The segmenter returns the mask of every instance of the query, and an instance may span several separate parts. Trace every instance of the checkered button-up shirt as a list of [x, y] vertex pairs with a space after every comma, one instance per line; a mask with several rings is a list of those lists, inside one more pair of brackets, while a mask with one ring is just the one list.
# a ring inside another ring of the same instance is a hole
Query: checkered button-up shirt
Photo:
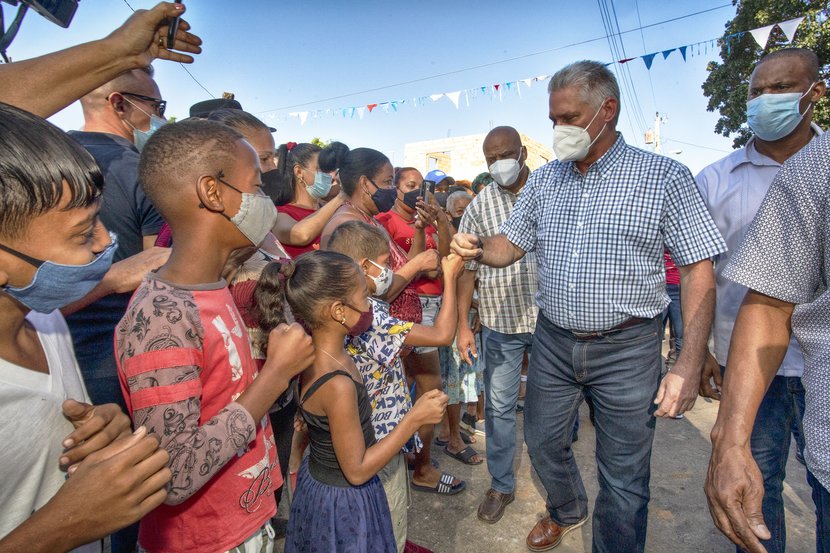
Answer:
[[830, 164], [830, 132], [814, 139], [786, 162], [774, 180], [742, 243], [734, 253], [724, 272], [725, 277], [764, 294], [795, 305], [792, 317], [792, 331], [801, 346], [805, 361], [802, 379], [806, 396], [806, 407], [803, 423], [806, 445], [805, 458], [811, 471], [826, 489], [830, 489], [830, 291], [827, 284], [830, 279]]
[[619, 135], [614, 145], [582, 175], [573, 162], [550, 162], [533, 173], [511, 215], [501, 228], [511, 242], [526, 252], [536, 252], [539, 280], [539, 305], [544, 315], [556, 325], [570, 330], [597, 331], [610, 329], [633, 317], [651, 318], [662, 312], [669, 300], [665, 292], [664, 248], [668, 249], [677, 266], [688, 265], [714, 256], [725, 250], [725, 244], [702, 200], [689, 169], [676, 161], [631, 147]]
[[[489, 329], [506, 334], [533, 333], [538, 312], [535, 300], [537, 289], [537, 271], [535, 254], [531, 252], [518, 262], [505, 268], [496, 268], [480, 265], [475, 261], [467, 262], [466, 269], [476, 271], [479, 284], [479, 316], [482, 324]], [[524, 187], [518, 196], [494, 183], [484, 188], [468, 206], [465, 211], [458, 231], [484, 237], [498, 234], [500, 226], [509, 216], [518, 197], [524, 193]]]

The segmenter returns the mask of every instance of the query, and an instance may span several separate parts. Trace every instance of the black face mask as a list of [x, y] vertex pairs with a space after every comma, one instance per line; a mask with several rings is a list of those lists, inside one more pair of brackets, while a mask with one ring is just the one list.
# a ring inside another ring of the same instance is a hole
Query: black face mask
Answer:
[[397, 190], [393, 188], [379, 188], [371, 179], [370, 181], [377, 189], [371, 196], [371, 197], [379, 212], [383, 213], [392, 209], [397, 199]]
[[264, 193], [268, 195], [277, 206], [285, 205], [291, 202], [294, 196], [293, 183], [283, 175], [281, 169], [274, 169], [261, 174], [262, 180], [262, 189]]
[[452, 220], [452, 224], [457, 231], [460, 227], [461, 222], [462, 218], [461, 216], [457, 217], [453, 217]]
[[415, 189], [403, 195], [403, 200], [402, 200], [405, 205], [411, 209], [416, 209], [416, 204], [421, 192], [420, 189]]

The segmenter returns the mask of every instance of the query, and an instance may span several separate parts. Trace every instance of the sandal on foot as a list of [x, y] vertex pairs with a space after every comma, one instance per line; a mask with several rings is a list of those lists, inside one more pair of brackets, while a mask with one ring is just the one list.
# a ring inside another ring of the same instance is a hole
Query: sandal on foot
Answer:
[[435, 487], [418, 485], [413, 482], [410, 487], [416, 491], [439, 494], [440, 495], [454, 495], [464, 490], [466, 486], [466, 481], [460, 481], [454, 485], [452, 484], [454, 477], [446, 473], [443, 473], [440, 478], [438, 483]]
[[449, 456], [468, 465], [478, 465], [482, 463], [484, 459], [481, 459], [477, 462], [472, 462], [471, 459], [479, 453], [472, 447], [469, 446], [464, 449], [456, 453], [452, 453], [445, 447], [443, 451]]
[[434, 440], [434, 444], [440, 447], [445, 447], [449, 442], [449, 440], [443, 440], [437, 437]]

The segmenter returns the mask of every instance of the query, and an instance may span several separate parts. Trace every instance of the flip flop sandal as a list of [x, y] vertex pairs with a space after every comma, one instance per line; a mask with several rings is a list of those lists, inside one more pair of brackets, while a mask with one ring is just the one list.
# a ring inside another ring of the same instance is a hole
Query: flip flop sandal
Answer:
[[468, 465], [472, 465], [474, 466], [483, 463], [483, 458], [477, 462], [471, 462], [471, 459], [479, 453], [476, 450], [469, 446], [464, 449], [456, 453], [452, 453], [445, 447], [443, 451], [449, 456]]
[[449, 441], [447, 440], [442, 440], [436, 437], [434, 440], [434, 444], [440, 447], [444, 447], [448, 445]]
[[472, 439], [471, 435], [466, 433], [467, 432], [461, 432], [460, 434], [463, 442], [468, 445], [470, 445], [477, 442]]
[[455, 485], [452, 484], [454, 477], [448, 474], [443, 473], [440, 478], [438, 484], [434, 487], [418, 485], [413, 482], [410, 487], [414, 490], [429, 493], [433, 493], [441, 495], [454, 495], [464, 490], [466, 486], [466, 481], [460, 481]]

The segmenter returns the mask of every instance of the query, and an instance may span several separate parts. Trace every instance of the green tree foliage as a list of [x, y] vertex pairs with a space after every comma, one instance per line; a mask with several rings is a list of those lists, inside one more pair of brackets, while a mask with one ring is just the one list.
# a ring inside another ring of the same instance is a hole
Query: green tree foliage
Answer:
[[311, 144], [315, 145], [321, 148], [325, 148], [327, 146], [331, 143], [331, 140], [324, 142], [321, 138], [317, 137], [313, 137], [311, 141]]
[[[732, 0], [737, 7], [735, 18], [726, 23], [724, 36], [719, 41], [721, 62], [710, 62], [707, 68], [709, 75], [701, 87], [708, 98], [708, 111], [718, 111], [721, 115], [715, 126], [715, 132], [727, 137], [734, 133], [733, 146], [737, 148], [742, 146], [751, 138], [751, 133], [745, 125], [748, 81], [755, 64], [765, 53], [793, 46], [808, 48], [816, 53], [821, 64], [820, 75], [826, 82], [830, 74], [830, 12], [827, 0]], [[789, 44], [785, 35], [776, 27], [772, 30], [765, 50], [758, 46], [751, 34], [747, 32], [736, 37], [731, 35], [803, 16], [807, 16], [798, 28], [793, 43]], [[830, 102], [826, 96], [817, 104], [814, 115], [814, 121], [823, 128], [830, 126]]]

